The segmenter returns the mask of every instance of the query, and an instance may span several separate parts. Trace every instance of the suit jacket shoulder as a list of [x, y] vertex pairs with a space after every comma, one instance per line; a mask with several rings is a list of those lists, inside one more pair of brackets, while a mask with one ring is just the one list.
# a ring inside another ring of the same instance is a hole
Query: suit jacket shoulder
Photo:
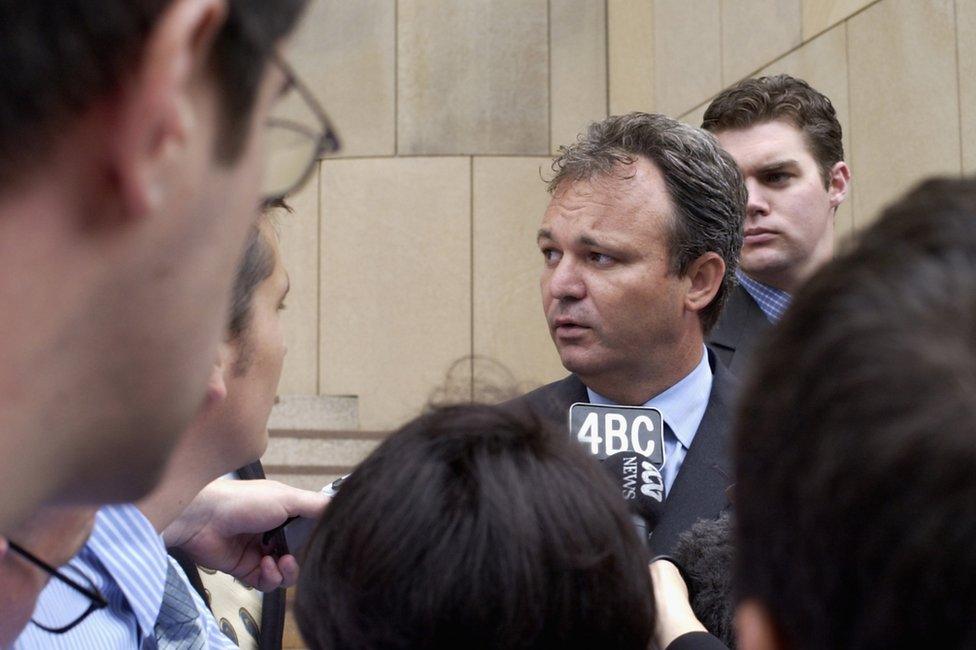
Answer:
[[718, 321], [706, 338], [706, 341], [726, 367], [738, 376], [743, 376], [748, 369], [755, 349], [765, 332], [771, 325], [768, 319], [755, 301], [741, 285], [735, 288], [721, 314]]
[[501, 405], [502, 409], [511, 410], [526, 409], [546, 424], [559, 430], [568, 431], [568, 419], [569, 407], [575, 402], [587, 402], [589, 399], [585, 384], [574, 374], [571, 374], [563, 379], [543, 386]]

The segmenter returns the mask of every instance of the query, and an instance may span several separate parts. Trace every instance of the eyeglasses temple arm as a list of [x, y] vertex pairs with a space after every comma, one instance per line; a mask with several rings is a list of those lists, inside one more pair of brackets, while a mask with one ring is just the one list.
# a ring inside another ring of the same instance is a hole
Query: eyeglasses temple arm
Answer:
[[100, 608], [107, 607], [108, 603], [100, 593], [88, 589], [62, 573], [41, 559], [37, 557], [19, 545], [12, 541], [8, 540], [9, 548], [50, 575], [50, 576], [59, 580], [79, 593], [91, 599], [94, 605]]

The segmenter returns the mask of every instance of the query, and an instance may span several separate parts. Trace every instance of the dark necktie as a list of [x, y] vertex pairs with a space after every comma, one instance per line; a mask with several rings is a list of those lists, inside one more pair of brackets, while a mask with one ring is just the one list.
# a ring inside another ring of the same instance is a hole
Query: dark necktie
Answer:
[[159, 650], [202, 650], [205, 646], [205, 636], [203, 622], [190, 592], [190, 588], [172, 562], [169, 562], [164, 594], [160, 612], [154, 627], [156, 646]]

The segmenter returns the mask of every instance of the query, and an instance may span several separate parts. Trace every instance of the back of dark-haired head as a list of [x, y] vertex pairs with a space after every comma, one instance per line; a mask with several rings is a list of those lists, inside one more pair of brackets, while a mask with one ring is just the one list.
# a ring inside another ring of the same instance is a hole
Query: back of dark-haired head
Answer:
[[742, 597], [759, 600], [767, 609], [789, 647], [797, 649], [925, 647], [976, 648], [976, 419], [976, 180], [929, 180], [884, 212], [879, 221], [862, 233], [857, 246], [825, 267], [799, 293], [759, 361], [740, 414], [735, 441], [738, 550], [737, 579]]
[[712, 302], [699, 313], [703, 331], [707, 333], [715, 323], [735, 283], [735, 273], [742, 241], [742, 228], [748, 192], [734, 160], [722, 150], [711, 135], [662, 115], [635, 112], [592, 123], [574, 144], [562, 147], [552, 166], [555, 176], [549, 181], [549, 191], [554, 192], [563, 181], [588, 180], [594, 176], [626, 173], [625, 167], [642, 157], [653, 163], [662, 174], [675, 210], [670, 233], [670, 272], [677, 275], [684, 275], [695, 260], [706, 252], [717, 252], [725, 262], [726, 270], [722, 285]]
[[716, 519], [704, 519], [699, 521], [687, 531], [681, 534], [672, 554], [677, 563], [684, 569], [688, 582], [690, 604], [695, 615], [708, 632], [720, 639], [729, 648], [734, 650], [736, 646], [733, 623], [735, 604], [733, 588], [733, 564], [734, 550], [732, 517], [728, 511]]
[[830, 99], [810, 86], [806, 81], [783, 74], [746, 79], [722, 91], [708, 106], [703, 117], [702, 128], [714, 133], [734, 129], [742, 129], [773, 120], [786, 120], [802, 132], [808, 148], [819, 167], [825, 186], [829, 183], [830, 171], [834, 164], [844, 159], [841, 127]]
[[[0, 190], [15, 176], [42, 160], [65, 122], [117, 90], [140, 59], [146, 37], [172, 0], [0, 0], [0, 66], [3, 82], [0, 86], [0, 179]], [[233, 162], [242, 150], [248, 120], [265, 67], [277, 43], [293, 29], [307, 0], [228, 0], [228, 18], [214, 42], [211, 62], [222, 104], [222, 122], [216, 155], [223, 162]]]
[[325, 513], [309, 545], [300, 578], [296, 614], [303, 637], [312, 649], [468, 648], [473, 649], [556, 648], [647, 648], [654, 626], [646, 551], [637, 537], [623, 501], [600, 466], [567, 437], [543, 430], [535, 420], [490, 407], [467, 405], [438, 410], [410, 422], [385, 441], [347, 478]]

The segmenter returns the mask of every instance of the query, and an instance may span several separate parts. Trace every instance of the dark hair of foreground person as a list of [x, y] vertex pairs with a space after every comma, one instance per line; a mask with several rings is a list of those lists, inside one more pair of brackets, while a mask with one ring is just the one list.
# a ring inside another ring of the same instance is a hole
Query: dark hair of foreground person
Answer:
[[527, 648], [611, 648], [645, 650], [654, 631], [653, 606], [646, 551], [637, 536], [618, 489], [613, 487], [604, 470], [570, 438], [543, 429], [537, 421], [488, 407], [468, 405], [439, 409], [408, 423], [378, 447], [341, 486], [309, 544], [299, 584], [296, 617], [309, 648], [358, 649], [431, 648], [502, 649]]

